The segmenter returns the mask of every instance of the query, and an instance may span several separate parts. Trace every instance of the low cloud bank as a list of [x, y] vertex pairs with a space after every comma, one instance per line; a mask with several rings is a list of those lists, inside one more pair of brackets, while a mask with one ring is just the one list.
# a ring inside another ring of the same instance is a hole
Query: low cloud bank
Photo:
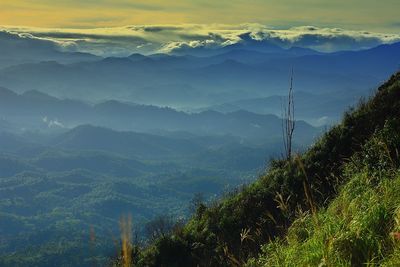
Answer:
[[356, 50], [370, 48], [382, 44], [400, 41], [400, 35], [350, 30], [338, 28], [323, 28], [311, 26], [294, 27], [286, 29], [276, 29], [258, 24], [222, 25], [215, 24], [209, 25], [191, 24], [187, 25], [141, 25], [107, 28], [83, 29], [53, 29], [18, 27], [0, 27], [0, 40], [4, 43], [6, 39], [10, 43], [14, 42], [32, 44], [36, 46], [42, 45], [47, 48], [55, 48], [62, 51], [77, 52], [87, 52], [102, 56], [124, 56], [134, 53], [148, 54], [161, 53], [190, 53], [190, 49], [197, 49], [201, 48], [214, 49], [237, 43], [243, 43], [247, 44], [264, 42], [265, 44], [276, 45], [284, 48], [297, 47], [309, 48], [324, 52], [331, 52], [343, 50]]

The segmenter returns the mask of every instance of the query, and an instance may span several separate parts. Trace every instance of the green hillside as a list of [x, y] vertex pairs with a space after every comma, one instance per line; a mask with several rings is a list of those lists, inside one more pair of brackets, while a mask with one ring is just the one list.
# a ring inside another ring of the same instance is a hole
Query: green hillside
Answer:
[[262, 246], [262, 252], [257, 258], [249, 260], [247, 267], [265, 266], [400, 266], [400, 168], [399, 154], [400, 142], [399, 123], [392, 120], [385, 125], [384, 129], [376, 132], [363, 147], [362, 151], [353, 155], [345, 166], [340, 178], [347, 181], [344, 185], [340, 187], [338, 196], [333, 199], [326, 208], [318, 206], [318, 211], [312, 211], [301, 210], [285, 236], [277, 239], [272, 242]]
[[[293, 157], [291, 161], [276, 160], [272, 162], [270, 169], [255, 182], [226, 196], [222, 200], [207, 204], [197, 203], [197, 210], [190, 221], [184, 226], [174, 228], [167, 234], [163, 233], [153, 242], [141, 249], [135, 247], [133, 258], [134, 265], [141, 266], [250, 266], [359, 266], [363, 264], [385, 264], [392, 266], [400, 263], [400, 243], [396, 235], [399, 225], [400, 190], [396, 190], [400, 184], [399, 159], [400, 135], [400, 72], [378, 89], [375, 96], [367, 101], [361, 101], [357, 108], [346, 113], [341, 123], [331, 129], [325, 134], [304, 154]], [[121, 256], [113, 265], [118, 265], [124, 260]]]

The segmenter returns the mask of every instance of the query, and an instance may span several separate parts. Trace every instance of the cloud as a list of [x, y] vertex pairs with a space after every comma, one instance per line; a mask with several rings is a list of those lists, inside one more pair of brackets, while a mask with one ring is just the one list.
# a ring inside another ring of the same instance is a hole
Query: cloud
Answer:
[[16, 59], [20, 57], [26, 57], [30, 58], [33, 56], [40, 56], [47, 55], [53, 53], [57, 53], [60, 49], [64, 49], [69, 45], [75, 45], [66, 41], [59, 42], [50, 38], [43, 38], [37, 37], [29, 33], [25, 32], [20, 33], [3, 30], [0, 29], [0, 51], [3, 51], [0, 55], [1, 59]]
[[355, 29], [363, 28], [369, 30], [398, 32], [388, 24], [398, 22], [399, 0], [386, 0], [379, 2], [375, 0], [287, 0], [283, 1], [269, 0], [179, 0], [172, 1], [158, 0], [10, 0], [0, 0], [0, 16], [2, 23], [9, 25], [23, 25], [43, 27], [67, 27], [71, 26], [80, 27], [108, 27], [120, 25], [144, 24], [155, 23], [161, 24], [194, 23], [220, 23], [228, 24], [243, 23], [251, 21], [264, 24], [285, 26], [296, 25], [315, 25], [320, 27], [331, 25], [346, 28], [351, 27]]
[[46, 124], [48, 128], [65, 128], [64, 124], [63, 124], [57, 119], [52, 120], [50, 119], [46, 116], [42, 118], [42, 121]]
[[299, 27], [291, 29], [291, 33], [288, 33], [288, 39], [291, 45], [296, 46], [312, 48], [321, 51], [353, 50], [364, 49], [376, 46], [385, 43], [390, 43], [400, 41], [400, 35], [396, 34], [390, 34], [374, 33], [366, 31], [351, 31], [338, 28], [332, 28]]
[[159, 32], [165, 32], [183, 30], [184, 28], [185, 27], [175, 26], [130, 26], [132, 27], [127, 27], [135, 31], [154, 32], [158, 33]]
[[263, 42], [289, 48], [294, 46], [299, 47], [311, 48], [319, 51], [328, 52], [343, 50], [355, 50], [373, 47], [382, 44], [400, 41], [400, 35], [350, 30], [338, 28], [327, 28], [311, 26], [302, 26], [283, 29], [276, 29], [260, 24], [241, 24], [235, 25], [213, 24], [209, 25], [203, 24], [180, 24], [178, 25], [137, 25], [122, 27], [96, 28], [90, 29], [51, 29], [20, 27], [0, 27], [3, 31], [13, 35], [17, 38], [23, 38], [42, 43], [48, 46], [56, 46], [59, 50], [89, 52], [97, 55], [108, 56], [124, 56], [134, 53], [150, 54], [155, 53], [168, 53], [202, 48], [213, 49], [236, 43]]
[[388, 26], [392, 28], [400, 28], [400, 22], [391, 22], [393, 23], [389, 23]]

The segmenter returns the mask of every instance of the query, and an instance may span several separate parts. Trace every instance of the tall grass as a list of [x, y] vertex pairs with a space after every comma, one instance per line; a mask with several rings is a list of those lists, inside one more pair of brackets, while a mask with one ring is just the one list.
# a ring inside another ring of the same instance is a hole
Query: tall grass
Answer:
[[[344, 168], [342, 175], [348, 182], [339, 189], [339, 194], [328, 206], [317, 211], [312, 201], [312, 196], [306, 196], [310, 205], [310, 212], [304, 214], [293, 222], [288, 231], [287, 235], [263, 246], [261, 255], [257, 258], [249, 260], [247, 266], [347, 266], [400, 266], [400, 175], [398, 149], [400, 142], [400, 134], [394, 131], [387, 131], [386, 126], [381, 132], [376, 134], [365, 144], [363, 151], [355, 154]], [[305, 181], [305, 191], [309, 190]]]

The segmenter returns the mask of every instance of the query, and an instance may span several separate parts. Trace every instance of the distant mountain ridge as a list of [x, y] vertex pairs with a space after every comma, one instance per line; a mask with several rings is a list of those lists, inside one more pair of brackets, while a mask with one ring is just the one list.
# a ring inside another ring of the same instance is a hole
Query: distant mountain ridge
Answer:
[[[330, 124], [338, 121], [342, 114], [342, 111], [352, 106], [360, 98], [358, 97], [364, 93], [359, 91], [351, 92], [346, 90], [340, 93], [324, 94], [319, 95], [305, 92], [296, 92], [294, 97], [295, 103], [296, 117], [318, 125]], [[252, 98], [235, 101], [213, 106], [206, 107], [202, 109], [198, 109], [195, 111], [212, 110], [224, 113], [228, 113], [240, 110], [245, 110], [260, 114], [273, 114], [278, 116], [282, 116], [282, 105], [285, 101], [285, 96], [280, 96], [277, 95], [273, 96], [258, 98]]]
[[141, 133], [127, 132], [118, 132], [106, 128], [90, 126], [91, 125], [81, 125], [59, 136], [53, 141], [55, 146], [63, 148], [87, 150], [99, 150], [118, 153], [123, 155], [149, 157], [161, 157], [194, 153], [202, 147], [184, 139], [177, 139]]
[[70, 63], [84, 61], [90, 61], [99, 59], [100, 58], [89, 53], [75, 52], [61, 52], [53, 42], [40, 39], [36, 39], [5, 31], [0, 31], [0, 69], [9, 66], [27, 63], [37, 63], [43, 61], [57, 61], [63, 63]]
[[[267, 134], [271, 138], [279, 139], [281, 134], [281, 119], [275, 115], [262, 115], [243, 110], [236, 110], [227, 114], [214, 111], [205, 111], [198, 113], [187, 113], [170, 108], [119, 102], [112, 100], [93, 105], [74, 100], [64, 99], [59, 99], [37, 91], [29, 91], [22, 94], [18, 94], [4, 88], [0, 88], [0, 113], [6, 118], [22, 125], [35, 127], [39, 129], [48, 127], [71, 128], [83, 124], [91, 124], [125, 131], [152, 132], [161, 130], [174, 132], [179, 131], [184, 131], [202, 135], [232, 135], [251, 140], [263, 140]], [[298, 140], [312, 140], [317, 134], [319, 130], [302, 121], [298, 121]]]
[[167, 55], [159, 54], [146, 56], [137, 54], [124, 58], [110, 57], [91, 60], [80, 60], [71, 62], [43, 57], [40, 62], [32, 61], [6, 68], [0, 69], [0, 84], [20, 92], [28, 91], [33, 89], [45, 92], [55, 96], [97, 101], [104, 99], [126, 100], [143, 104], [165, 105], [183, 108], [189, 106], [197, 108], [208, 105], [216, 105], [253, 97], [267, 97], [273, 95], [285, 95], [289, 70], [292, 66], [295, 71], [295, 81], [297, 90], [314, 94], [335, 92], [339, 88], [358, 91], [377, 85], [388, 75], [397, 69], [400, 61], [400, 43], [382, 45], [371, 49], [356, 51], [344, 51], [330, 54], [316, 52], [309, 49], [299, 48], [282, 49], [253, 39], [249, 44], [241, 43], [221, 48], [212, 55], [198, 56], [182, 53], [182, 55]]

